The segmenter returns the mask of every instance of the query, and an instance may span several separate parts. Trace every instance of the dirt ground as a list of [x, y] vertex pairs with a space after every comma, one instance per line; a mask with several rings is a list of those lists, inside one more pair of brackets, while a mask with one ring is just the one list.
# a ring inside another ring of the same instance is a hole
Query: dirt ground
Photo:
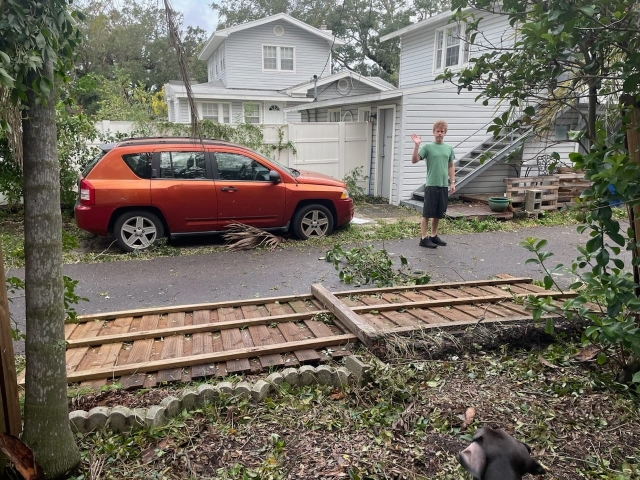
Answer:
[[[231, 398], [183, 415], [168, 426], [155, 431], [122, 436], [100, 431], [86, 436], [80, 441], [87, 454], [80, 473], [87, 473], [101, 460], [106, 478], [152, 478], [153, 472], [163, 472], [159, 478], [272, 479], [469, 479], [455, 460], [455, 453], [465, 447], [472, 432], [482, 425], [502, 428], [530, 445], [534, 455], [549, 471], [544, 479], [575, 479], [590, 478], [625, 479], [640, 478], [640, 403], [636, 395], [611, 380], [610, 369], [597, 366], [592, 354], [567, 344], [548, 343], [551, 337], [534, 328], [508, 328], [502, 331], [484, 330], [457, 337], [443, 335], [426, 338], [390, 338], [384, 361], [376, 360], [363, 350], [358, 353], [373, 365], [373, 374], [365, 384], [341, 391], [319, 386], [293, 388], [283, 385], [278, 393], [261, 403]], [[96, 405], [140, 407], [156, 404], [179, 386], [133, 392], [111, 391], [71, 398], [70, 408], [89, 409]], [[468, 407], [475, 407], [476, 415], [468, 429], [461, 424]], [[568, 325], [559, 335], [571, 338], [574, 329]], [[508, 348], [506, 341], [519, 339], [519, 348]]]

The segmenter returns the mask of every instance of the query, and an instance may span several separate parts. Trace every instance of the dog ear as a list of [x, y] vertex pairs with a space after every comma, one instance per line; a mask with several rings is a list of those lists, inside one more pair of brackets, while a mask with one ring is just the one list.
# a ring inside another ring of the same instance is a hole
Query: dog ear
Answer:
[[545, 469], [540, 463], [533, 459], [532, 458], [528, 466], [527, 473], [530, 473], [534, 475], [542, 475], [546, 473], [547, 473]]
[[[524, 473], [530, 473], [536, 475], [541, 475], [546, 473], [546, 471], [542, 465], [538, 462], [529, 456], [527, 464], [525, 465], [525, 469]], [[524, 446], [529, 454], [531, 453], [531, 448], [527, 444], [523, 442], [519, 442]]]
[[481, 479], [486, 468], [487, 461], [485, 452], [482, 443], [482, 437], [474, 438], [474, 439], [470, 445], [462, 451], [457, 454], [457, 459], [464, 468], [471, 473], [474, 478]]

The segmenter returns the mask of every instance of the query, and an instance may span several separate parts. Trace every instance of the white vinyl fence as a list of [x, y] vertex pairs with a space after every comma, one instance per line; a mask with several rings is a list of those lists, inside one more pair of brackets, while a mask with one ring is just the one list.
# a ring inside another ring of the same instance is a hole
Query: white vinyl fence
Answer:
[[[290, 123], [282, 125], [263, 125], [264, 144], [277, 146], [280, 142], [279, 137], [279, 129], [283, 132], [282, 145], [290, 141], [295, 145], [296, 155], [288, 148], [280, 150], [274, 149], [269, 156], [284, 165], [298, 169], [311, 170], [341, 179], [352, 170], [358, 167], [363, 167], [363, 171], [367, 172], [371, 153], [371, 131], [370, 124], [366, 122], [324, 122], [320, 123]], [[95, 123], [99, 133], [130, 133], [135, 129], [132, 122], [116, 121], [105, 121]], [[95, 140], [94, 145], [100, 143]]]

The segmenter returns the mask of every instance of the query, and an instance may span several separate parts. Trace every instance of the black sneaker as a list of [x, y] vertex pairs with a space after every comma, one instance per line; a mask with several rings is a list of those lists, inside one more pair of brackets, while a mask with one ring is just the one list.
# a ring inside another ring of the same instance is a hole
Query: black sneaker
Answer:
[[419, 243], [419, 246], [429, 248], [437, 248], [437, 245], [429, 238], [431, 237], [424, 237], [426, 238], [422, 238]]
[[442, 240], [436, 235], [435, 237], [430, 237], [430, 240], [433, 244], [441, 246], [446, 246], [447, 244], [448, 243]]

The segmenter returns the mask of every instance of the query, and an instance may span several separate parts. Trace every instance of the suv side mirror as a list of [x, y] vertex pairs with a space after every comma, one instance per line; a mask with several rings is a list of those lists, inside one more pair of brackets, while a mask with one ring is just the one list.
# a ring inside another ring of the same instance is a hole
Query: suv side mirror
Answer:
[[274, 170], [270, 170], [269, 175], [269, 181], [271, 181], [273, 183], [279, 183], [281, 182], [281, 178], [280, 173]]

